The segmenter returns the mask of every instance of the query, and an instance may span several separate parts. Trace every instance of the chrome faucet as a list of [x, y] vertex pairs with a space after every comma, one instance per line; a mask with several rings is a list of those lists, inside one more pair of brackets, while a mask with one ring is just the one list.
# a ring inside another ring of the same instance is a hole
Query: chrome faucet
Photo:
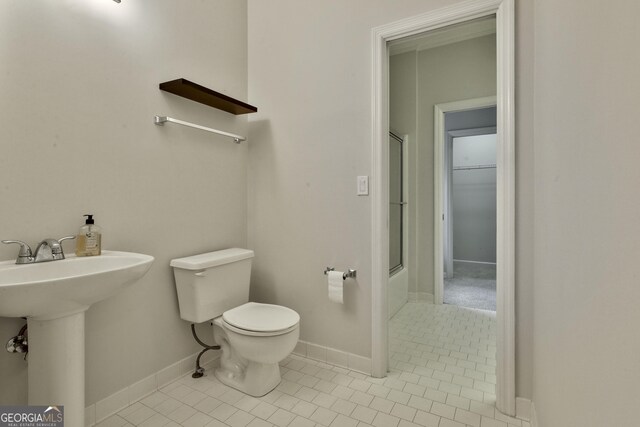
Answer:
[[67, 236], [57, 240], [50, 238], [45, 239], [40, 242], [37, 247], [34, 255], [29, 245], [23, 241], [17, 240], [2, 240], [2, 243], [7, 244], [15, 243], [20, 245], [20, 249], [16, 260], [16, 264], [25, 264], [45, 262], [65, 259], [65, 257], [61, 244], [64, 240], [75, 239], [75, 236]]

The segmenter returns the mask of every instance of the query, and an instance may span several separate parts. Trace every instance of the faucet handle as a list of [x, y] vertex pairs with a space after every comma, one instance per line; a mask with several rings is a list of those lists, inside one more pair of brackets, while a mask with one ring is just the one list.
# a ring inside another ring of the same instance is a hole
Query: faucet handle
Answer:
[[65, 259], [65, 257], [61, 243], [66, 240], [71, 240], [77, 237], [73, 235], [71, 236], [66, 236], [57, 240], [51, 238], [51, 243], [50, 245], [52, 253], [53, 260]]
[[28, 244], [22, 241], [18, 240], [2, 240], [1, 242], [5, 244], [18, 244], [21, 246], [20, 248], [19, 255], [17, 255], [21, 257], [24, 256], [31, 256], [32, 254], [31, 248], [30, 248]]
[[66, 236], [62, 238], [58, 239], [58, 243], [61, 243], [66, 240], [71, 240], [76, 238], [75, 234], [70, 236]]
[[75, 234], [70, 236], [66, 236], [57, 240], [57, 246], [54, 250], [52, 247], [52, 251], [54, 260], [63, 259], [65, 259], [65, 257], [61, 243], [66, 240], [71, 240], [76, 238]]
[[1, 242], [5, 244], [19, 244], [20, 248], [16, 262], [16, 264], [30, 263], [32, 260], [32, 253], [31, 249], [28, 244], [22, 241], [18, 240], [2, 240]]

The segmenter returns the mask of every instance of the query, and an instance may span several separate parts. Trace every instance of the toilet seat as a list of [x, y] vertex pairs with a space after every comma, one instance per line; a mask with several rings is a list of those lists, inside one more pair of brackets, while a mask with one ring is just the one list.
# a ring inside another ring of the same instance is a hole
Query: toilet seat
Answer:
[[221, 319], [226, 327], [235, 332], [240, 334], [254, 336], [272, 336], [285, 334], [297, 328], [300, 318], [297, 312], [289, 308], [277, 305], [250, 302], [224, 312]]

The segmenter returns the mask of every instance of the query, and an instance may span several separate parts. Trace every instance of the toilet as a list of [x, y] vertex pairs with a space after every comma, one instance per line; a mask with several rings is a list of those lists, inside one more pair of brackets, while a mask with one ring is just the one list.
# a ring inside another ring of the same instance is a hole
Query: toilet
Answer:
[[173, 268], [177, 291], [181, 318], [193, 323], [212, 322], [214, 340], [221, 348], [220, 366], [214, 370], [215, 376], [223, 383], [251, 396], [260, 397], [274, 389], [281, 381], [279, 363], [292, 352], [299, 338], [299, 314], [292, 309], [277, 305], [249, 302], [249, 287], [253, 250], [233, 248], [171, 260], [170, 264]]

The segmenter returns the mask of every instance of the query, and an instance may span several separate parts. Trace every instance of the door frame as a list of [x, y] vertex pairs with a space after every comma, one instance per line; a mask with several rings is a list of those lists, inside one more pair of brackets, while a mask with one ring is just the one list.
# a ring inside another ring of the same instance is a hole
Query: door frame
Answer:
[[371, 89], [372, 115], [372, 162], [371, 166], [372, 204], [371, 233], [372, 237], [371, 270], [372, 341], [371, 358], [372, 376], [385, 377], [388, 365], [387, 288], [389, 276], [388, 259], [389, 244], [388, 239], [388, 161], [389, 101], [388, 74], [389, 59], [387, 42], [490, 15], [496, 14], [497, 55], [497, 259], [502, 260], [497, 267], [497, 330], [496, 405], [498, 410], [509, 415], [515, 415], [515, 301], [514, 296], [515, 282], [515, 118], [514, 92], [515, 84], [514, 61], [515, 53], [514, 0], [470, 0], [378, 27], [372, 29], [372, 85]]
[[[447, 164], [450, 156], [448, 138], [445, 134], [445, 113], [465, 111], [497, 106], [497, 97], [490, 96], [438, 104], [434, 106], [434, 225], [434, 266], [444, 266], [445, 259], [444, 255], [445, 251], [451, 252], [452, 261], [452, 236], [446, 236], [444, 232], [451, 233], [450, 225], [452, 213], [450, 209], [450, 195], [446, 191], [448, 179], [446, 175], [448, 169]], [[434, 303], [443, 304], [444, 277], [443, 270], [434, 267]], [[445, 227], [446, 222], [449, 226]]]

